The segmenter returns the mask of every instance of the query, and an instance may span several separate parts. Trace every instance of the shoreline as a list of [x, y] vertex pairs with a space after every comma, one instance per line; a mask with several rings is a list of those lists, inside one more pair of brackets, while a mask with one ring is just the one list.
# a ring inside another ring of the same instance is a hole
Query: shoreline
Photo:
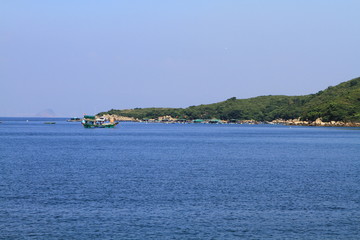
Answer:
[[338, 121], [324, 122], [319, 118], [314, 121], [302, 121], [299, 119], [292, 119], [286, 120], [282, 119], [278, 119], [271, 121], [242, 120], [237, 120], [233, 119], [231, 120], [209, 119], [190, 119], [192, 120], [184, 119], [177, 119], [170, 116], [163, 116], [156, 119], [138, 119], [130, 117], [121, 116], [115, 115], [102, 115], [101, 117], [108, 119], [113, 119], [120, 122], [138, 122], [161, 123], [179, 123], [210, 124], [247, 124], [251, 125], [264, 124], [276, 125], [275, 124], [290, 126], [313, 126], [336, 127], [360, 127], [360, 122], [348, 122]]

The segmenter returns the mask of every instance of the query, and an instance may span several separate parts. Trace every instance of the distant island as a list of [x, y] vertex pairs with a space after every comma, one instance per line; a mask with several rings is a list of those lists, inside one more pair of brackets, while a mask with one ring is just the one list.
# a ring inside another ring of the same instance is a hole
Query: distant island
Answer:
[[141, 108], [118, 110], [112, 109], [106, 112], [102, 112], [97, 115], [109, 115], [138, 120], [158, 119], [166, 116], [173, 119], [180, 119], [188, 121], [198, 119], [217, 119], [229, 122], [246, 121], [267, 122], [300, 125], [335, 125], [358, 126], [360, 122], [360, 77], [342, 83], [336, 86], [331, 86], [326, 89], [313, 94], [301, 96], [270, 95], [244, 99], [237, 99], [233, 97], [221, 102], [210, 104], [206, 104], [184, 108]]
[[57, 114], [51, 109], [44, 109], [46, 110], [42, 110], [42, 111], [37, 113], [35, 116], [38, 117], [57, 117]]

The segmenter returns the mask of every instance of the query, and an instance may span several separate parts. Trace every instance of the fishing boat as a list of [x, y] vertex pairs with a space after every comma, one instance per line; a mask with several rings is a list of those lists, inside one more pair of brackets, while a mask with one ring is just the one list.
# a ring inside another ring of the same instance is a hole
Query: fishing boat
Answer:
[[67, 122], [78, 122], [82, 121], [81, 118], [74, 117], [69, 119], [68, 118]]
[[96, 118], [96, 116], [86, 115], [85, 115], [82, 121], [82, 125], [86, 128], [114, 128], [118, 123], [119, 122], [115, 122], [114, 119], [110, 119], [110, 121], [106, 121], [108, 120], [104, 118]]

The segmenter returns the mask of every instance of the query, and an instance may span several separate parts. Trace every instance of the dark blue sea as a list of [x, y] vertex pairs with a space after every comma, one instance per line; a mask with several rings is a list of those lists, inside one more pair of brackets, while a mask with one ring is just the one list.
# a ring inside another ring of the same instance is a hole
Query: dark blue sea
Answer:
[[[1, 118], [0, 129], [0, 239], [295, 239], [360, 239], [360, 128], [298, 127], [264, 125], [153, 124], [137, 123], [122, 123], [113, 129], [84, 129], [80, 123], [70, 123], [62, 119]], [[55, 120], [56, 124], [43, 124]]]

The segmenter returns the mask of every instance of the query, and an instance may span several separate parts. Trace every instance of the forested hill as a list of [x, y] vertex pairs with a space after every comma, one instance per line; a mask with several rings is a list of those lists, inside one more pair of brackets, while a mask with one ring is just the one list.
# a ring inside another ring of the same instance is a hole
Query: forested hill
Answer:
[[112, 114], [123, 116], [132, 117], [140, 119], [149, 118], [155, 118], [167, 115], [177, 118], [188, 119], [208, 119], [215, 118], [225, 120], [235, 119], [240, 120], [246, 120], [251, 119], [259, 121], [269, 121], [280, 118], [285, 120], [299, 118], [312, 121], [320, 117], [324, 121], [335, 121], [360, 122], [360, 78], [356, 78], [333, 87], [328, 88], [315, 94], [300, 96], [288, 96], [278, 95], [262, 96], [246, 99], [237, 99], [234, 97], [222, 102], [212, 104], [193, 106], [186, 108], [141, 108], [121, 110], [112, 110], [100, 113], [97, 115]]

